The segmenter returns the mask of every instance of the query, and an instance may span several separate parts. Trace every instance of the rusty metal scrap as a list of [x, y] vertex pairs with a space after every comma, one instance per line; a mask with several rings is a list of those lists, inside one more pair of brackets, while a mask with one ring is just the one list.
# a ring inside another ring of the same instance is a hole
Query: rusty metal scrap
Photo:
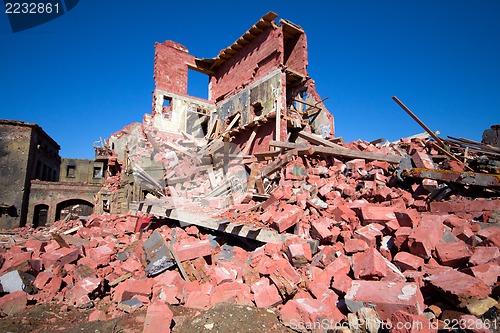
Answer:
[[402, 172], [402, 176], [405, 177], [440, 180], [440, 181], [457, 183], [465, 185], [471, 185], [485, 187], [489, 187], [500, 188], [500, 175], [489, 174], [470, 172], [459, 172], [448, 170], [434, 170], [422, 168], [415, 168], [411, 170], [406, 170]]

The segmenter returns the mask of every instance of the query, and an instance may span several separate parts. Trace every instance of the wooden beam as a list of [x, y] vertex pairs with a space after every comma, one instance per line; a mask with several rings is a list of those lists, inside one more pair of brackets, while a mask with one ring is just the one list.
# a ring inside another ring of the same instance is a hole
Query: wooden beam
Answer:
[[295, 101], [311, 107], [318, 108], [316, 109], [322, 110], [322, 108], [316, 105], [305, 101], [297, 98], [292, 99]]
[[447, 151], [438, 145], [434, 143], [431, 145], [445, 155], [458, 163], [467, 170], [470, 171], [474, 171], [473, 169], [466, 164], [464, 163], [452, 154]]
[[258, 128], [255, 128], [252, 132], [249, 138], [246, 143], [245, 148], [242, 150], [241, 155], [248, 155], [249, 152], [255, 138], [257, 133]]
[[326, 146], [329, 147], [339, 149], [346, 149], [347, 151], [347, 148], [332, 142], [324, 139], [316, 135], [302, 131], [297, 135], [303, 139], [307, 140], [308, 141], [313, 144]]
[[229, 132], [232, 128], [237, 122], [240, 119], [241, 115], [240, 113], [237, 113], [233, 118], [232, 120], [227, 127], [226, 126], [225, 132]]
[[287, 142], [283, 142], [271, 141], [269, 146], [272, 146], [287, 149], [297, 149], [299, 153], [320, 153], [328, 155], [337, 156], [354, 159], [356, 158], [360, 158], [368, 160], [374, 160], [385, 161], [391, 163], [397, 164], [401, 161], [402, 157], [401, 156], [384, 154], [379, 153], [365, 152], [360, 151], [352, 150], [342, 147], [342, 149], [335, 148], [331, 147], [317, 146], [310, 146], [303, 144], [299, 144]]
[[395, 96], [391, 97], [409, 116], [413, 119], [437, 142], [439, 146], [443, 147], [445, 146], [442, 140], [436, 135], [408, 108]]

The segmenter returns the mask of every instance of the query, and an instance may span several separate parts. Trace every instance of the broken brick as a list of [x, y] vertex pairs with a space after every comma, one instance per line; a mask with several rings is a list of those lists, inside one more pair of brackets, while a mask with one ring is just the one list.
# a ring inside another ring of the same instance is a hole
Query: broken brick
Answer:
[[173, 245], [174, 249], [176, 252], [177, 256], [181, 262], [184, 261], [206, 256], [210, 256], [212, 253], [212, 249], [210, 245], [210, 240], [200, 240], [200, 241], [189, 243], [177, 243]]
[[450, 243], [444, 244], [437, 244], [435, 249], [439, 260], [443, 265], [454, 267], [457, 267], [465, 263], [469, 259], [472, 254], [470, 247], [462, 241]]
[[281, 303], [282, 299], [275, 285], [271, 284], [267, 278], [261, 278], [260, 280], [251, 285], [251, 289], [254, 295], [254, 300], [257, 307], [262, 308], [267, 308], [275, 306]]
[[151, 333], [164, 332], [169, 333], [172, 320], [173, 320], [173, 314], [168, 305], [162, 301], [158, 300], [150, 304], [147, 309], [146, 316], [142, 333]]
[[388, 320], [392, 314], [400, 310], [406, 311], [411, 314], [422, 314], [425, 307], [423, 297], [417, 284], [413, 283], [375, 281], [352, 281], [351, 287], [345, 297], [345, 301], [348, 308], [351, 312], [355, 312], [360, 308], [365, 307], [369, 304], [376, 310], [382, 320]]
[[26, 292], [22, 291], [16, 291], [11, 293], [10, 293], [0, 297], [0, 313], [8, 316], [16, 314], [20, 312], [24, 309], [26, 305], [28, 300], [28, 296]]
[[377, 280], [382, 278], [387, 275], [387, 266], [385, 261], [381, 254], [375, 249], [370, 248], [363, 252], [355, 253], [353, 256], [353, 270], [355, 279]]
[[424, 263], [424, 259], [406, 252], [398, 252], [395, 256], [393, 260], [394, 264], [402, 271], [411, 270], [418, 270]]

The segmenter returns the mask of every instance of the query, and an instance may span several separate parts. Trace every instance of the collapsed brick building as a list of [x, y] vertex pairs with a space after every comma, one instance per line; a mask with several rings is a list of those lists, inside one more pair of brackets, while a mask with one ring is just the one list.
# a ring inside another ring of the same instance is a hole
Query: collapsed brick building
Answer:
[[[334, 136], [333, 118], [323, 104], [307, 74], [306, 36], [301, 28], [285, 20], [275, 23], [276, 14], [270, 12], [214, 59], [192, 57], [182, 45], [169, 41], [155, 46], [153, 109], [140, 123], [133, 123], [117, 132], [96, 149], [96, 160], [107, 166], [105, 183], [98, 195], [93, 217], [79, 221], [59, 221], [49, 228], [16, 230], [1, 251], [0, 283], [6, 293], [0, 300], [0, 314], [20, 312], [27, 302], [55, 302], [89, 311], [89, 320], [106, 320], [147, 307], [143, 332], [170, 331], [164, 324], [177, 325], [171, 306], [205, 310], [223, 302], [240, 305], [275, 309], [283, 324], [297, 331], [374, 332], [391, 326], [393, 332], [436, 332], [457, 321], [473, 332], [488, 332], [498, 316], [500, 241], [500, 169], [498, 140], [500, 128], [494, 125], [481, 143], [459, 138], [442, 139], [431, 131], [394, 142], [343, 142]], [[187, 95], [189, 68], [208, 74], [210, 91], [208, 100]]]
[[[225, 154], [251, 155], [270, 151], [270, 141], [296, 141], [299, 131], [318, 135], [322, 138], [334, 138], [334, 122], [332, 114], [328, 111], [316, 91], [314, 82], [308, 75], [307, 69], [308, 61], [306, 35], [300, 27], [282, 18], [279, 25], [274, 22], [277, 15], [271, 12], [265, 15], [234, 43], [220, 52], [215, 58], [198, 58], [188, 53], [187, 48], [173, 41], [155, 44], [154, 70], [155, 88], [153, 94], [152, 114], [145, 114], [142, 124], [132, 124], [111, 136], [105, 146], [97, 149], [97, 158], [111, 157], [117, 163], [130, 169], [139, 164], [150, 176], [163, 183], [162, 175], [157, 169], [164, 169], [164, 165], [156, 165], [148, 160], [150, 155], [171, 150], [179, 152], [178, 147], [158, 147], [163, 139], [173, 142], [188, 138], [205, 140], [205, 144], [220, 143], [226, 144]], [[145, 197], [135, 181], [122, 179], [124, 185], [118, 194], [103, 190], [96, 211], [127, 212], [131, 202]], [[188, 95], [188, 77], [191, 70], [206, 74], [208, 85], [208, 100]], [[101, 208], [110, 206], [107, 210]]]

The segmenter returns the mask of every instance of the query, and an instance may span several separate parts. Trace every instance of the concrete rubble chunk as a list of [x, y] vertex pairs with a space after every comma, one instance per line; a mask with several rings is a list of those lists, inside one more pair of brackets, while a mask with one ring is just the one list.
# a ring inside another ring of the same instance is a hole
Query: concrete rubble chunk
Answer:
[[18, 291], [24, 291], [26, 288], [25, 282], [18, 270], [16, 270], [8, 273], [6, 273], [0, 276], [0, 283], [4, 292], [9, 293], [15, 292]]
[[146, 255], [146, 260], [148, 264], [145, 269], [148, 276], [156, 275], [166, 270], [175, 265], [175, 262], [170, 252], [167, 247], [166, 243], [162, 236], [159, 232], [155, 231], [150, 235], [146, 241], [143, 246], [144, 251]]
[[118, 304], [117, 309], [121, 310], [127, 313], [130, 313], [137, 309], [142, 307], [144, 304], [138, 299], [134, 297], [126, 301], [124, 301]]

